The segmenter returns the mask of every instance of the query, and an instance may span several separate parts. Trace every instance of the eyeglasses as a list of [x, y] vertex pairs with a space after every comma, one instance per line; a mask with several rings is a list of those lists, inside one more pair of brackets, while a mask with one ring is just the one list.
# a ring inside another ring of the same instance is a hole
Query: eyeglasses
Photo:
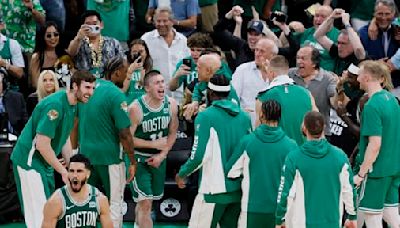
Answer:
[[55, 32], [51, 33], [47, 33], [46, 35], [46, 38], [51, 39], [49, 38], [55, 37], [59, 37], [59, 33]]

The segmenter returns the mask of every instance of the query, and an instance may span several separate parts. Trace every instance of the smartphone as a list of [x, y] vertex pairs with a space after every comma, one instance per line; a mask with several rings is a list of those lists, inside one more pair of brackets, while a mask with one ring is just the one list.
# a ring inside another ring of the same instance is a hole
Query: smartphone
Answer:
[[192, 60], [190, 59], [183, 59], [183, 64], [189, 67], [190, 69], [192, 65]]
[[140, 63], [142, 60], [140, 53], [134, 53], [132, 57], [132, 60], [135, 61], [137, 60], [137, 63]]
[[278, 22], [282, 23], [286, 23], [287, 17], [287, 15], [282, 12], [278, 11], [275, 11], [271, 13], [270, 20], [273, 21], [274, 19]]

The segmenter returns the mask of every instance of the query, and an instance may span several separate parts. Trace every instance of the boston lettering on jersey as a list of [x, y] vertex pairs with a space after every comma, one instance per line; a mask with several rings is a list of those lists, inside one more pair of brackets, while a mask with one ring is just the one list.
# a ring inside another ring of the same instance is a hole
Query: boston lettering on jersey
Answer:
[[67, 228], [71, 228], [89, 226], [94, 226], [95, 228], [96, 224], [98, 215], [98, 212], [96, 211], [79, 211], [74, 213], [66, 215], [65, 218], [65, 227]]
[[143, 121], [142, 124], [143, 132], [145, 133], [159, 131], [168, 128], [168, 127], [170, 120], [170, 116], [160, 116], [147, 120]]

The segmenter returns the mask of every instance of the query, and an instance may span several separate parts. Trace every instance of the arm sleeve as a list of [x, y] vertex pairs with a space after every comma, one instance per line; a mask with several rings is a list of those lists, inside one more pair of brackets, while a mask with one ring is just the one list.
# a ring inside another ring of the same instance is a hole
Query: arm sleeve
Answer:
[[276, 219], [276, 225], [280, 225], [284, 222], [284, 218], [287, 211], [287, 200], [290, 191], [294, 182], [295, 174], [295, 169], [294, 162], [289, 154], [286, 159], [282, 171], [281, 181], [280, 186], [278, 192], [277, 202]]
[[12, 64], [15, 66], [20, 67], [25, 67], [25, 65], [22, 53], [21, 47], [18, 42], [14, 40], [10, 40], [10, 47]]
[[36, 133], [47, 136], [48, 137], [52, 139], [55, 137], [56, 130], [59, 124], [61, 124], [62, 114], [62, 109], [61, 104], [57, 103], [49, 103], [43, 110], [40, 116], [40, 117], [36, 131]]
[[360, 132], [362, 136], [382, 136], [382, 127], [383, 129], [382, 123], [379, 112], [378, 111], [375, 107], [368, 105], [366, 105], [362, 113], [362, 119], [366, 121], [362, 121], [361, 128], [361, 132]]
[[181, 177], [186, 177], [200, 168], [201, 168], [204, 158], [206, 148], [210, 135], [210, 126], [209, 121], [206, 116], [204, 116], [202, 112], [197, 117], [195, 121], [195, 131], [194, 142], [191, 153], [190, 157], [184, 165], [182, 165], [178, 174]]
[[193, 102], [194, 101], [196, 101], [200, 103], [202, 99], [203, 95], [201, 90], [201, 86], [199, 86], [203, 83], [201, 82], [200, 82], [195, 85], [192, 97]]
[[348, 215], [346, 216], [351, 220], [355, 220], [357, 219], [356, 212], [356, 192], [353, 183], [353, 174], [347, 158], [344, 158], [347, 160], [343, 166], [342, 170], [340, 174], [341, 190], [346, 211]]
[[232, 27], [234, 27], [233, 20], [229, 20], [224, 17], [214, 26], [213, 40], [220, 41], [218, 44], [222, 48], [230, 49], [236, 52], [238, 52], [243, 46], [246, 42], [246, 41], [240, 38], [233, 36], [233, 34], [227, 30], [227, 28]]
[[187, 9], [187, 13], [186, 11], [188, 17], [193, 16], [197, 16], [199, 13], [199, 8], [198, 1], [196, 0], [192, 0], [188, 1]]
[[336, 58], [340, 57], [338, 55], [338, 48], [337, 44], [333, 43], [329, 51], [329, 55], [333, 58]]
[[235, 89], [238, 96], [239, 97], [243, 96], [242, 95], [242, 90], [243, 78], [242, 71], [240, 67], [240, 65], [236, 70], [234, 74], [232, 75], [232, 79], [231, 83], [234, 89]]

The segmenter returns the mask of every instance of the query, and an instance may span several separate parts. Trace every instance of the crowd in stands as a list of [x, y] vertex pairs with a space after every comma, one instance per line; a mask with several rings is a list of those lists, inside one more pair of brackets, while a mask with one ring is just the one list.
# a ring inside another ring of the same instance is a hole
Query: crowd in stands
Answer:
[[[359, 140], [364, 136], [360, 133], [362, 110], [369, 97], [357, 78], [363, 68], [363, 62], [371, 60], [380, 64], [384, 72], [380, 81], [383, 88], [396, 96], [400, 97], [400, 20], [397, 0], [361, 0], [357, 1], [325, 0], [290, 1], [280, 0], [60, 0], [0, 0], [0, 112], [8, 114], [10, 133], [19, 136], [37, 104], [56, 91], [70, 87], [70, 77], [76, 70], [87, 70], [99, 79], [114, 71], [112, 61], [119, 57], [128, 60], [127, 77], [119, 87], [125, 95], [128, 106], [145, 94], [144, 75], [156, 69], [164, 78], [165, 94], [175, 99], [179, 107], [178, 114], [180, 121], [187, 121], [190, 136], [195, 134], [193, 123], [197, 115], [207, 108], [207, 85], [214, 75], [223, 75], [230, 83], [231, 89], [228, 98], [235, 100], [250, 117], [253, 130], [262, 123], [263, 102], [273, 95], [267, 93], [278, 85], [298, 85], [298, 96], [279, 101], [282, 112], [281, 124], [286, 134], [300, 145], [305, 141], [300, 129], [306, 111], [317, 110], [322, 114], [325, 126], [323, 133], [328, 142], [342, 149], [354, 166], [359, 147]], [[286, 62], [280, 58], [287, 59], [289, 70], [279, 64]], [[278, 66], [271, 66], [278, 56]], [[277, 94], [274, 99], [280, 99]]]

